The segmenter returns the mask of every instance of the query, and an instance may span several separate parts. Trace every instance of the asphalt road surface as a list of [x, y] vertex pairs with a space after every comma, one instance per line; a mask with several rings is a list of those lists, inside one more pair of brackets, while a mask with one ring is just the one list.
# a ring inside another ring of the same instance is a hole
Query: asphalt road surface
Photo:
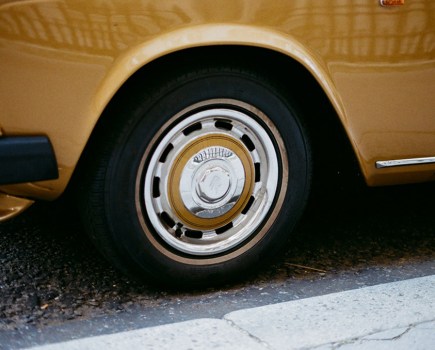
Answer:
[[21, 216], [0, 225], [0, 350], [75, 338], [84, 335], [92, 335], [205, 317], [219, 317], [234, 310], [313, 296], [382, 283], [435, 274], [435, 199], [435, 184], [426, 184], [383, 188], [329, 189], [313, 197], [285, 255], [273, 265], [265, 266], [253, 277], [232, 285], [200, 290], [186, 291], [161, 290], [151, 285], [140, 284], [115, 271], [97, 252], [88, 240], [74, 210], [66, 202], [38, 203]]

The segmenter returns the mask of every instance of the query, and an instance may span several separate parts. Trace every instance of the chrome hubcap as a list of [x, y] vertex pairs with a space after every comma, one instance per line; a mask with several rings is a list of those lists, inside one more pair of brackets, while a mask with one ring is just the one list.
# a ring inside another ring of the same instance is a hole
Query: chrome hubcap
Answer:
[[[159, 143], [149, 161], [145, 176], [144, 197], [146, 213], [157, 235], [174, 249], [192, 255], [215, 255], [234, 248], [250, 237], [262, 223], [270, 209], [277, 191], [278, 181], [278, 157], [269, 132], [251, 116], [254, 110], [257, 118], [269, 122], [267, 117], [253, 107], [237, 101], [227, 100], [233, 105], [237, 105], [238, 109], [213, 107], [192, 114], [189, 108], [173, 118], [179, 122], [172, 126]], [[241, 112], [245, 108], [249, 113]], [[273, 130], [276, 138], [277, 131]]]
[[203, 150], [192, 157], [186, 164], [182, 172], [179, 189], [183, 203], [188, 210], [195, 215], [202, 218], [216, 218], [228, 212], [236, 203], [240, 199], [245, 183], [245, 174], [242, 162], [238, 156], [228, 148], [222, 147], [208, 147]]
[[168, 164], [167, 192], [170, 208], [180, 220], [182, 225], [201, 232], [205, 230], [216, 229], [229, 223], [243, 208], [246, 204], [253, 185], [253, 172], [249, 154], [241, 142], [223, 133], [216, 133], [214, 123], [210, 120], [206, 119], [201, 121], [201, 130], [209, 129], [210, 133], [203, 135], [199, 131], [197, 136], [183, 137], [179, 145], [179, 152], [174, 152]]

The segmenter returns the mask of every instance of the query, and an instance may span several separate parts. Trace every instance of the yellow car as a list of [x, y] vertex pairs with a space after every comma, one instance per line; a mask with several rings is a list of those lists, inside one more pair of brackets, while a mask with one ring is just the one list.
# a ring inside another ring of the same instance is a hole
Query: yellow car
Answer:
[[[435, 175], [435, 2], [431, 0], [361, 0], [355, 1], [271, 0], [0, 0], [0, 221], [20, 214], [36, 200], [55, 200], [70, 186], [80, 198], [80, 207], [85, 225], [97, 246], [118, 268], [166, 283], [214, 283], [241, 276], [282, 249], [303, 210], [310, 191], [312, 167], [326, 168], [342, 156], [336, 142], [344, 137], [351, 146], [368, 186], [430, 181]], [[321, 158], [314, 153], [318, 144]]]

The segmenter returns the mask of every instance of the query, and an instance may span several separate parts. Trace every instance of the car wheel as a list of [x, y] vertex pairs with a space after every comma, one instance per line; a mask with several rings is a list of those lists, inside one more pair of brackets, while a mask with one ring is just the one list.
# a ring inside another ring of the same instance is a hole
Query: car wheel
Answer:
[[88, 174], [88, 185], [82, 206], [87, 227], [100, 250], [122, 270], [135, 273], [168, 284], [214, 284], [240, 277], [262, 265], [283, 247], [303, 209], [308, 195], [311, 170], [310, 151], [306, 135], [291, 103], [273, 83], [253, 72], [233, 67], [218, 67], [203, 69], [193, 69], [162, 83], [149, 91], [140, 93], [127, 110], [119, 109], [105, 117], [105, 131], [100, 138], [98, 150], [92, 156], [92, 168]]

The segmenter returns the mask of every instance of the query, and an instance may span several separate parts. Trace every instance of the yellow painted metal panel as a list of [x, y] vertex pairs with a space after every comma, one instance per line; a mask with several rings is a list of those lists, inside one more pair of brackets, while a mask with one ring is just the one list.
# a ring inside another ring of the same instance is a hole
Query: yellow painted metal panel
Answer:
[[52, 141], [60, 168], [60, 179], [34, 184], [3, 186], [1, 190], [14, 194], [49, 199], [57, 197], [64, 189], [95, 124], [110, 99], [131, 74], [154, 59], [178, 50], [194, 47], [225, 44], [257, 46], [280, 52], [302, 63], [317, 80], [331, 100], [351, 140], [368, 183], [373, 185], [432, 179], [435, 169], [434, 165], [426, 165], [423, 171], [408, 168], [376, 169], [373, 162], [380, 160], [433, 156], [435, 152], [435, 126], [433, 92], [435, 88], [435, 2], [429, 0], [411, 1], [393, 8], [382, 7], [377, 1], [256, 0], [168, 0], [164, 1], [100, 0], [74, 1], [37, 0], [33, 1], [4, 1], [0, 4], [0, 122], [4, 134], [47, 134]]
[[0, 193], [0, 222], [7, 220], [21, 213], [29, 207], [34, 203], [32, 200], [29, 200], [12, 196], [6, 194]]

